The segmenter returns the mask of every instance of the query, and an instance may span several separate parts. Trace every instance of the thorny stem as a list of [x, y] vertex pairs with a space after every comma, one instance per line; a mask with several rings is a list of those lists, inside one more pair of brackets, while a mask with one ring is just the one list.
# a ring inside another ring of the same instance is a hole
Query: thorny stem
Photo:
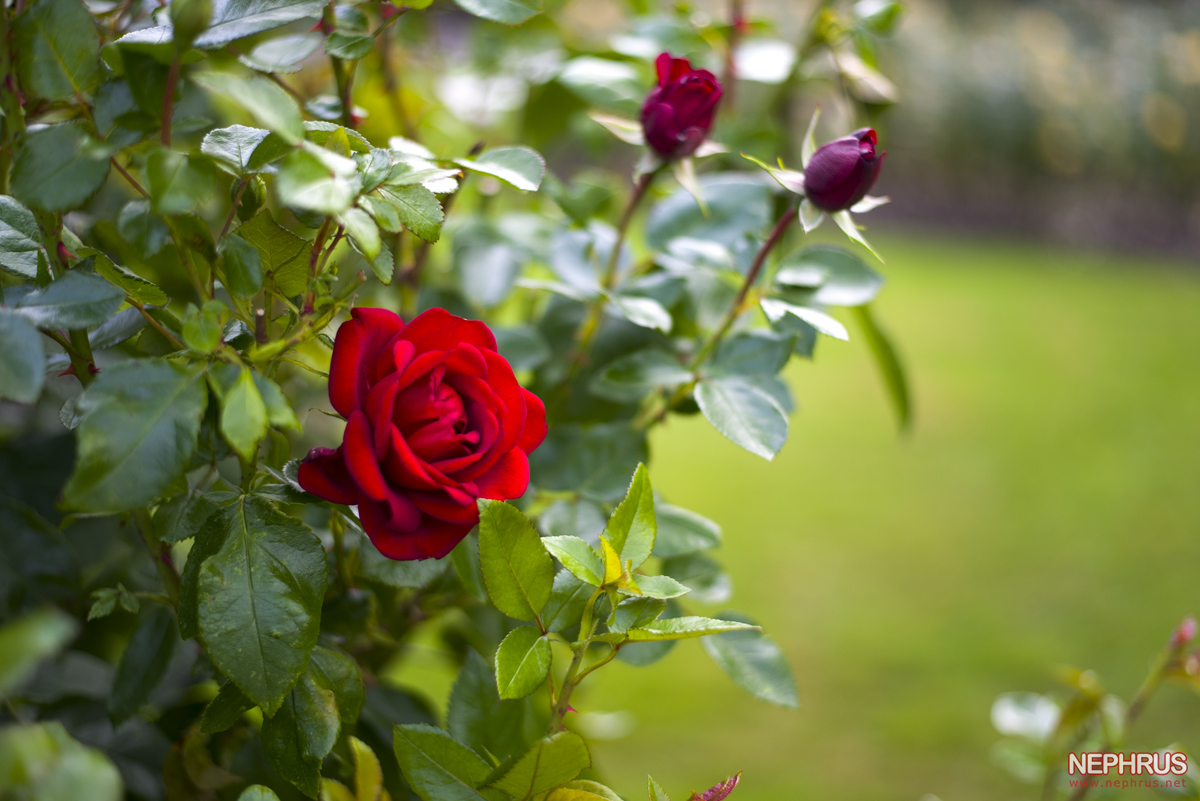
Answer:
[[134, 306], [152, 326], [181, 350], [186, 349], [184, 345], [157, 320], [147, 312], [143, 304], [131, 297], [127, 297], [127, 302]]
[[309, 314], [313, 313], [313, 306], [315, 295], [315, 290], [313, 283], [317, 274], [318, 265], [324, 243], [332, 218], [326, 217], [314, 241], [310, 256], [308, 275], [309, 286], [306, 292], [302, 314]]
[[238, 190], [232, 202], [232, 206], [221, 230], [218, 240], [224, 238], [229, 229], [242, 197], [248, 184], [247, 179], [241, 179]]
[[110, 159], [111, 163], [115, 168], [136, 191], [144, 198], [149, 199], [149, 193], [117, 160], [115, 156]]
[[593, 607], [602, 593], [602, 588], [597, 588], [585, 604], [580, 626], [581, 636], [586, 631], [586, 636], [581, 637], [581, 641], [573, 646], [573, 657], [563, 681], [561, 691], [553, 708], [548, 733], [553, 734], [562, 728], [563, 721], [568, 710], [571, 693], [590, 669], [580, 676], [579, 671], [599, 620], [593, 617]]

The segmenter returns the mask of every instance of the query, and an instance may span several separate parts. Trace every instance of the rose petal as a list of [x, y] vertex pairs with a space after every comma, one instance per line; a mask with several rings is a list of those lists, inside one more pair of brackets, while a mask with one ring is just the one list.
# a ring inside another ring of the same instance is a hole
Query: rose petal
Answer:
[[402, 561], [445, 557], [470, 531], [474, 524], [463, 524], [449, 523], [425, 515], [418, 530], [407, 534], [384, 531], [371, 538], [376, 547], [381, 553], [389, 558]]
[[392, 337], [405, 326], [399, 316], [385, 309], [367, 308], [356, 308], [351, 311], [352, 319], [341, 325], [337, 333], [330, 366], [329, 395], [332, 406], [347, 419], [353, 411], [360, 408], [368, 389], [369, 370], [380, 355], [381, 350]]
[[412, 491], [409, 496], [419, 509], [426, 514], [449, 522], [474, 524], [478, 522], [478, 510], [475, 497], [461, 490], [452, 488], [445, 488], [440, 492]]
[[349, 473], [366, 497], [382, 502], [388, 494], [388, 488], [375, 453], [373, 437], [367, 417], [362, 411], [354, 411], [350, 416], [345, 432], [343, 445], [345, 460]]
[[528, 488], [530, 477], [528, 460], [524, 450], [514, 449], [504, 454], [492, 468], [478, 478], [476, 482], [479, 492], [479, 497], [497, 500], [508, 500], [520, 497]]
[[434, 489], [440, 485], [430, 475], [425, 465], [413, 452], [396, 426], [392, 425], [390, 429], [390, 439], [388, 452], [382, 464], [385, 475], [391, 482], [399, 486], [412, 489]]
[[499, 447], [500, 451], [507, 451], [515, 446], [525, 425], [526, 414], [523, 391], [516, 379], [508, 362], [497, 353], [484, 350], [483, 354], [489, 365], [488, 384], [495, 392], [497, 400], [503, 402], [505, 412], [497, 415], [503, 431]]
[[467, 343], [486, 350], [496, 351], [495, 337], [483, 322], [467, 320], [453, 315], [441, 308], [431, 308], [414, 318], [402, 331], [402, 339], [412, 342], [418, 352], [452, 349], [460, 343]]
[[544, 440], [548, 431], [544, 404], [538, 396], [526, 389], [522, 388], [526, 409], [526, 422], [516, 446], [527, 454], [536, 449]]
[[298, 473], [298, 482], [305, 491], [334, 503], [350, 505], [357, 504], [359, 497], [359, 490], [347, 469], [341, 449], [313, 448], [299, 466]]
[[364, 499], [359, 505], [360, 518], [365, 531], [374, 543], [379, 534], [411, 534], [419, 529], [422, 519], [422, 514], [415, 504], [405, 495], [389, 491], [383, 501]]

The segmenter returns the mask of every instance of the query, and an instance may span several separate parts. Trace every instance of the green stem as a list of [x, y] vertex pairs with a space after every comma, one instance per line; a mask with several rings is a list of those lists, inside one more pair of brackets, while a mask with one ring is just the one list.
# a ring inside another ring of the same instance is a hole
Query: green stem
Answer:
[[178, 606], [178, 599], [180, 579], [170, 555], [170, 548], [159, 539], [155, 531], [150, 513], [144, 508], [133, 513], [134, 520], [162, 578], [167, 596], [172, 606]]
[[593, 607], [603, 591], [601, 588], [597, 588], [590, 597], [585, 605], [580, 625], [580, 633], [587, 632], [586, 636], [573, 645], [573, 657], [563, 681], [561, 692], [553, 709], [548, 733], [553, 734], [562, 728], [563, 721], [568, 710], [571, 694], [583, 677], [578, 674], [599, 620], [593, 618]]

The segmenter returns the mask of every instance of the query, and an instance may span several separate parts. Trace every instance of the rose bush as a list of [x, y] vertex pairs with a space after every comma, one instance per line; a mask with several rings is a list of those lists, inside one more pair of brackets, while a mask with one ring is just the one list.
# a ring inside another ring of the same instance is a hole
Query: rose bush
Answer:
[[544, 405], [535, 395], [519, 385], [508, 362], [497, 353], [495, 337], [484, 323], [461, 319], [435, 307], [406, 323], [390, 310], [358, 307], [352, 310], [352, 319], [338, 329], [330, 365], [329, 398], [335, 410], [347, 420], [344, 442], [338, 449], [314, 448], [297, 469], [300, 487], [332, 503], [357, 505], [364, 530], [382, 554], [396, 560], [440, 558], [449, 553], [479, 520], [477, 499], [508, 500], [522, 496], [530, 481], [527, 455], [543, 441], [547, 431]]

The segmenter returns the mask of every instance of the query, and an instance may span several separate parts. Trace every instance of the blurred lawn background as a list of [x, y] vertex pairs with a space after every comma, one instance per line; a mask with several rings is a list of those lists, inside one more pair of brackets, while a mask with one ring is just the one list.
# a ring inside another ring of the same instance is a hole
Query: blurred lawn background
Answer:
[[[1108, 687], [1129, 699], [1174, 625], [1199, 607], [1195, 571], [1200, 559], [1200, 370], [1200, 275], [1174, 264], [995, 242], [876, 235], [891, 279], [878, 310], [903, 349], [916, 401], [916, 426], [899, 439], [863, 343], [821, 342], [814, 365], [793, 363], [789, 376], [799, 404], [789, 441], [772, 464], [729, 444], [700, 418], [673, 421], [654, 441], [654, 483], [667, 498], [719, 521], [726, 534], [723, 558], [734, 582], [734, 606], [752, 612], [783, 647], [795, 671], [802, 707], [794, 712], [749, 702], [692, 641], [646, 669], [618, 663], [597, 675], [576, 705], [581, 711], [631, 710], [638, 724], [629, 736], [595, 746], [599, 773], [627, 798], [642, 798], [648, 771], [676, 798], [741, 768], [740, 801], [811, 799], [998, 799], [1036, 796], [989, 762], [991, 702], [1004, 690], [1053, 690], [1057, 664], [1096, 669]], [[1161, 689], [1129, 741], [1132, 750], [1160, 749], [1177, 737], [1200, 754], [1200, 698], [1181, 687]]]

